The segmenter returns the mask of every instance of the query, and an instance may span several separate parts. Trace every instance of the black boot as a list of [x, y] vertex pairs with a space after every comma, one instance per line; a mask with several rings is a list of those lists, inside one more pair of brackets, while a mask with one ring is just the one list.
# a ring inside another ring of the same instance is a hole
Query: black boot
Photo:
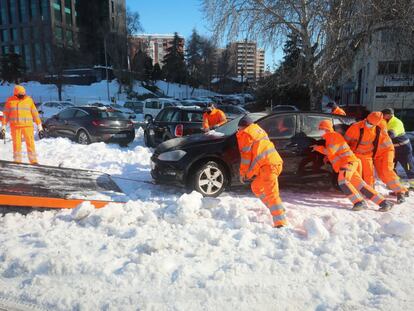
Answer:
[[405, 194], [403, 193], [397, 193], [397, 204], [400, 204], [405, 202]]
[[393, 206], [394, 204], [391, 202], [387, 200], [382, 201], [379, 205], [380, 207], [381, 208], [377, 211], [384, 212], [389, 211]]
[[361, 201], [356, 203], [355, 203], [352, 209], [352, 211], [359, 211], [364, 210], [368, 208], [367, 203], [365, 201]]

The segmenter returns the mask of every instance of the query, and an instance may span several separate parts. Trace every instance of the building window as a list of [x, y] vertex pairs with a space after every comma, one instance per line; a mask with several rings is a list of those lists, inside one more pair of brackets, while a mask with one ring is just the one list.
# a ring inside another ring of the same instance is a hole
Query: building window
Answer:
[[28, 20], [27, 3], [27, 1], [25, 0], [19, 0], [19, 21], [22, 22], [27, 22]]
[[414, 62], [412, 61], [405, 61], [401, 63], [401, 73], [404, 74], [414, 74]]
[[6, 10], [5, 7], [0, 5], [0, 25], [7, 24]]
[[56, 21], [61, 22], [62, 22], [62, 16], [60, 0], [54, 0], [53, 2], [54, 16]]
[[34, 44], [35, 58], [35, 65], [37, 70], [41, 69], [41, 51], [40, 44], [36, 43]]
[[26, 44], [25, 46], [24, 44], [24, 57], [26, 69], [29, 73], [30, 72], [33, 70], [32, 60], [32, 56], [31, 52], [30, 45]]
[[9, 18], [9, 22], [10, 24], [14, 24], [16, 21], [16, 12], [15, 1], [12, 1], [8, 0], [8, 6], [9, 10], [8, 12]]
[[73, 32], [71, 30], [67, 30], [66, 33], [66, 41], [69, 46], [73, 46]]
[[49, 20], [50, 15], [49, 6], [49, 0], [41, 0], [40, 5], [40, 15], [42, 16], [42, 20]]
[[52, 65], [52, 52], [51, 45], [48, 43], [46, 43], [45, 46], [45, 58], [48, 69], [51, 69]]
[[29, 10], [30, 14], [30, 18], [31, 20], [36, 19], [37, 13], [36, 2], [32, 0], [33, 1], [29, 1], [30, 5], [30, 12]]
[[10, 41], [14, 41], [18, 40], [18, 29], [16, 28], [11, 28], [10, 31]]
[[3, 46], [2, 49], [2, 54], [5, 55], [9, 53], [9, 47], [7, 46]]
[[378, 73], [379, 75], [396, 74], [399, 72], [399, 62], [379, 62], [378, 65]]
[[113, 15], [115, 11], [114, 5], [114, 1], [111, 1], [111, 9]]
[[55, 32], [54, 30], [55, 37], [57, 41], [62, 41], [63, 39], [63, 28], [61, 27], [55, 27]]
[[65, 0], [65, 10], [64, 8], [65, 14], [66, 24], [71, 25], [73, 24], [72, 19], [72, 11], [71, 0]]
[[31, 29], [29, 27], [26, 27], [22, 28], [22, 37], [24, 41], [30, 41], [31, 37]]
[[1, 33], [1, 41], [4, 42], [8, 42], [9, 40], [9, 35], [7, 34], [9, 34], [8, 30], [2, 30]]

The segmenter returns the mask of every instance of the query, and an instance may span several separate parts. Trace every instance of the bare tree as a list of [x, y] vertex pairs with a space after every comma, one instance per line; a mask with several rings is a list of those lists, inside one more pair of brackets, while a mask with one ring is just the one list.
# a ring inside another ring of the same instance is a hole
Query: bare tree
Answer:
[[[348, 64], [361, 42], [369, 37], [372, 32], [377, 30], [379, 24], [378, 17], [384, 13], [384, 3], [396, 3], [400, 1], [393, 0], [369, 0], [365, 1], [351, 0], [215, 0], [202, 0], [204, 11], [208, 17], [214, 29], [216, 39], [226, 39], [246, 38], [259, 41], [268, 47], [278, 48], [289, 34], [297, 36], [301, 40], [303, 56], [303, 63], [298, 71], [306, 82], [310, 92], [311, 109], [316, 109], [322, 91]], [[400, 0], [408, 3], [408, 0]]]
[[128, 7], [126, 11], [126, 15], [127, 33], [129, 35], [134, 35], [138, 33], [139, 32], [143, 31], [143, 28], [140, 21], [140, 16], [138, 12], [130, 11], [132, 10]]

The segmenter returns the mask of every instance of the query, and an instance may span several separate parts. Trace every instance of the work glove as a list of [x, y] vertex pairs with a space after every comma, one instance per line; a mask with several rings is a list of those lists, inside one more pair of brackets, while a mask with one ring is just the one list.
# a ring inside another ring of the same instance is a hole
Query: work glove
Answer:
[[4, 139], [5, 137], [5, 129], [2, 127], [0, 131], [0, 139]]
[[39, 132], [43, 131], [43, 127], [42, 124], [38, 124], [38, 130]]
[[241, 184], [245, 184], [245, 180], [243, 175], [242, 177], [240, 174], [239, 179], [239, 180]]
[[39, 139], [43, 139], [45, 136], [44, 130], [41, 123], [40, 125], [39, 123], [38, 128], [38, 133]]

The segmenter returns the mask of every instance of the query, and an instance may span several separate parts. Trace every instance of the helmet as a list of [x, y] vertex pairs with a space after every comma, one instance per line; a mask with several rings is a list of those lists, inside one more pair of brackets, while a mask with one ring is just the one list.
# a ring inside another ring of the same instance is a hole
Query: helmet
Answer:
[[26, 91], [24, 87], [20, 85], [16, 85], [14, 88], [14, 96], [19, 96], [17, 95], [24, 96], [26, 95]]
[[381, 112], [384, 114], [394, 115], [394, 111], [393, 108], [385, 108], [387, 109], [383, 109]]
[[319, 127], [320, 130], [328, 130], [329, 132], [333, 132], [334, 130], [333, 126], [332, 121], [331, 121], [327, 119], [328, 120], [324, 120], [320, 122]]
[[246, 116], [243, 116], [240, 120], [238, 124], [238, 128], [241, 129], [239, 128], [244, 128], [254, 123], [253, 119], [248, 115], [244, 115]]
[[373, 111], [375, 112], [371, 112], [367, 117], [367, 121], [372, 124], [372, 125], [377, 126], [383, 118], [383, 113], [378, 111]]

